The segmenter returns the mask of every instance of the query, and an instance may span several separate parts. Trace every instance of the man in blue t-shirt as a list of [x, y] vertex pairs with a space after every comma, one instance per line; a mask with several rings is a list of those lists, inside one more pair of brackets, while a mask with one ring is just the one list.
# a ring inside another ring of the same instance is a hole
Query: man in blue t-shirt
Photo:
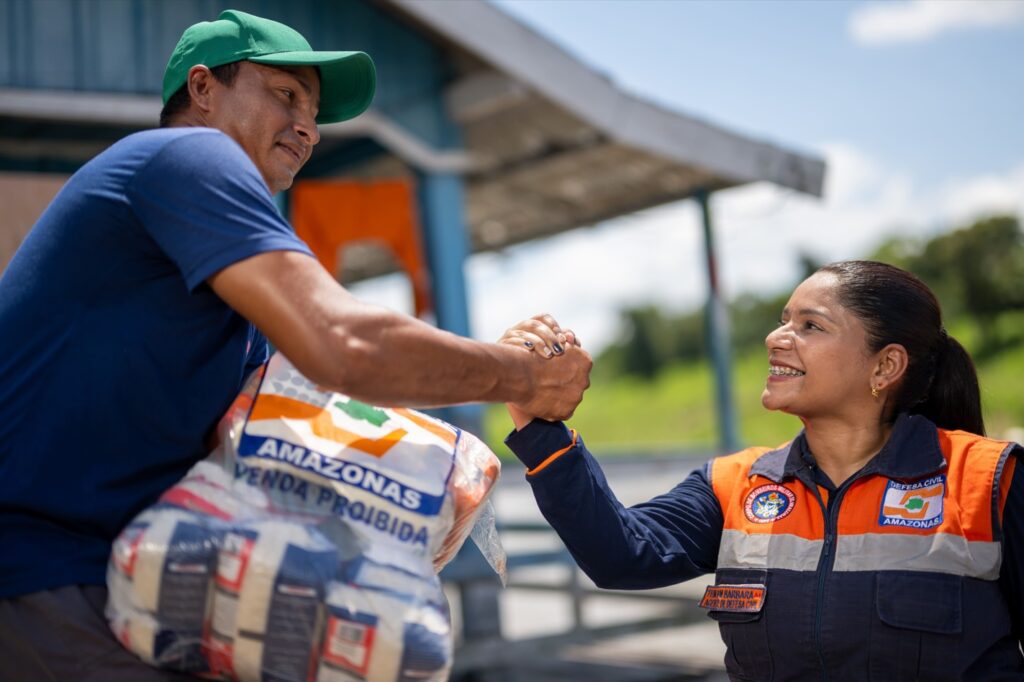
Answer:
[[228, 10], [216, 20], [189, 27], [172, 54], [164, 78], [161, 128], [126, 137], [83, 167], [68, 182], [33, 228], [0, 281], [0, 494], [0, 679], [157, 680], [175, 677], [145, 666], [115, 643], [103, 619], [105, 567], [111, 541], [123, 526], [205, 455], [210, 432], [251, 371], [267, 358], [267, 338], [311, 380], [371, 403], [424, 405], [497, 400], [523, 404], [525, 411], [553, 419], [569, 417], [587, 387], [590, 358], [539, 322], [540, 339], [562, 358], [552, 363], [510, 346], [474, 342], [354, 299], [323, 269], [274, 208], [272, 193], [287, 189], [319, 140], [317, 124], [350, 119], [367, 108], [376, 85], [372, 61], [359, 52], [314, 52], [302, 36], [282, 24]]

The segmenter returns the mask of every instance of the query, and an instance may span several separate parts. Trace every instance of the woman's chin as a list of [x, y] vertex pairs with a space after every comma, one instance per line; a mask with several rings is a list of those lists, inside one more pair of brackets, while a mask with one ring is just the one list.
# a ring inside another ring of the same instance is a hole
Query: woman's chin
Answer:
[[773, 394], [769, 389], [765, 389], [761, 397], [762, 406], [767, 410], [772, 411], [777, 411], [792, 414], [792, 413], [788, 408], [788, 403], [779, 396]]

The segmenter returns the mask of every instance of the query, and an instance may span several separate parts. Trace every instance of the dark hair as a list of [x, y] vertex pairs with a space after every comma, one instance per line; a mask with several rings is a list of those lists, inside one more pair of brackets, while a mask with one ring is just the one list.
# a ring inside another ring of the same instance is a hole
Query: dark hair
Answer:
[[[168, 127], [176, 116], [187, 110], [191, 103], [187, 81], [172, 95], [164, 105], [159, 116], [159, 128]], [[210, 68], [212, 74], [217, 81], [227, 86], [232, 85], [238, 73], [240, 62], [236, 61]]]
[[908, 367], [894, 394], [890, 416], [893, 420], [901, 411], [924, 416], [941, 428], [966, 430], [981, 435], [985, 433], [977, 374], [972, 360], [961, 344], [947, 334], [943, 326], [939, 302], [927, 285], [914, 275], [897, 267], [879, 262], [854, 260], [834, 263], [820, 268], [817, 272], [833, 274], [837, 278], [839, 302], [862, 322], [866, 330], [869, 350], [876, 352], [893, 343], [902, 345], [908, 353]]

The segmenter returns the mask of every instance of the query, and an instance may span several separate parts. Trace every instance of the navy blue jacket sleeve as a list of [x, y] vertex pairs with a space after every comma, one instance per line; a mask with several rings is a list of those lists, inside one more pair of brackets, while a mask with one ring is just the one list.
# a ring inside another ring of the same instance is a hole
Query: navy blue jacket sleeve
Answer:
[[599, 587], [622, 589], [648, 589], [677, 583], [715, 570], [723, 523], [721, 510], [708, 479], [706, 467], [695, 471], [670, 491], [647, 502], [628, 508], [622, 505], [611, 490], [600, 467], [579, 438], [562, 424], [534, 420], [530, 425], [506, 438], [506, 444], [528, 468], [527, 477], [541, 512], [559, 535], [580, 567]]
[[999, 581], [1011, 615], [1015, 635], [1018, 641], [1024, 643], [1024, 556], [1021, 556], [1024, 551], [1024, 462], [1021, 461], [1024, 456], [1024, 449], [1018, 446], [1011, 457], [1016, 457], [1015, 465], [1010, 489], [1003, 509], [1002, 532], [1003, 559]]

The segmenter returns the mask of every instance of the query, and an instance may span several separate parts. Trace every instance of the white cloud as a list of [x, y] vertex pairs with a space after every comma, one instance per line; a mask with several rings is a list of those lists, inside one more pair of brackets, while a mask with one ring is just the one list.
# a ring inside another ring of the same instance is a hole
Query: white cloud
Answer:
[[[891, 232], [918, 233], [926, 231], [931, 223], [923, 218], [928, 204], [916, 195], [912, 181], [904, 173], [884, 170], [882, 165], [848, 144], [825, 144], [822, 149], [828, 168], [824, 199], [817, 199], [765, 184], [739, 188], [720, 193], [717, 197], [720, 235], [720, 252], [727, 292], [734, 294], [745, 291], [774, 292], [792, 285], [800, 274], [798, 256], [805, 253], [820, 261], [829, 261], [863, 256]], [[775, 210], [758, 212], [752, 208], [773, 203], [780, 207]]]
[[868, 45], [919, 42], [934, 38], [945, 32], [963, 29], [981, 28], [1012, 24], [1024, 21], [1024, 0], [908, 0], [900, 2], [876, 2], [859, 6], [850, 16], [847, 30], [857, 43]]
[[577, 230], [545, 241], [513, 248], [502, 254], [485, 254], [472, 259], [466, 273], [471, 285], [471, 310], [475, 336], [493, 340], [515, 321], [546, 311], [577, 332], [588, 347], [602, 346], [612, 339], [618, 327], [618, 311], [628, 306], [650, 303], [677, 310], [694, 306], [704, 294], [704, 268], [700, 257], [702, 240], [698, 212], [690, 201], [666, 206], [607, 222], [595, 228]]
[[[886, 237], [895, 234], [927, 236], [993, 212], [1006, 211], [1024, 215], [1024, 160], [1006, 171], [971, 177], [953, 177], [929, 187], [918, 187], [907, 174], [849, 144], [837, 141], [819, 149], [829, 164], [825, 199], [816, 199], [762, 183], [716, 193], [711, 197], [720, 279], [726, 296], [747, 292], [768, 294], [787, 290], [799, 276], [798, 254], [805, 251], [821, 262], [865, 256]], [[680, 202], [497, 253], [474, 256], [467, 266], [473, 333], [478, 339], [493, 340], [517, 320], [547, 311], [580, 334], [587, 347], [598, 350], [615, 338], [621, 308], [649, 303], [676, 310], [694, 308], [703, 302], [707, 289], [700, 217], [694, 202]], [[360, 296], [406, 312], [412, 307], [408, 284], [399, 276], [363, 283], [353, 289]]]
[[943, 198], [942, 206], [943, 214], [956, 224], [963, 223], [985, 213], [1011, 213], [1024, 217], [1024, 162], [1004, 175], [992, 174], [949, 182], [942, 192]]
[[877, 185], [881, 182], [883, 174], [878, 164], [851, 145], [842, 143], [824, 144], [823, 151], [827, 161], [827, 171], [824, 195], [832, 202], [842, 204], [851, 203], [877, 189]]

